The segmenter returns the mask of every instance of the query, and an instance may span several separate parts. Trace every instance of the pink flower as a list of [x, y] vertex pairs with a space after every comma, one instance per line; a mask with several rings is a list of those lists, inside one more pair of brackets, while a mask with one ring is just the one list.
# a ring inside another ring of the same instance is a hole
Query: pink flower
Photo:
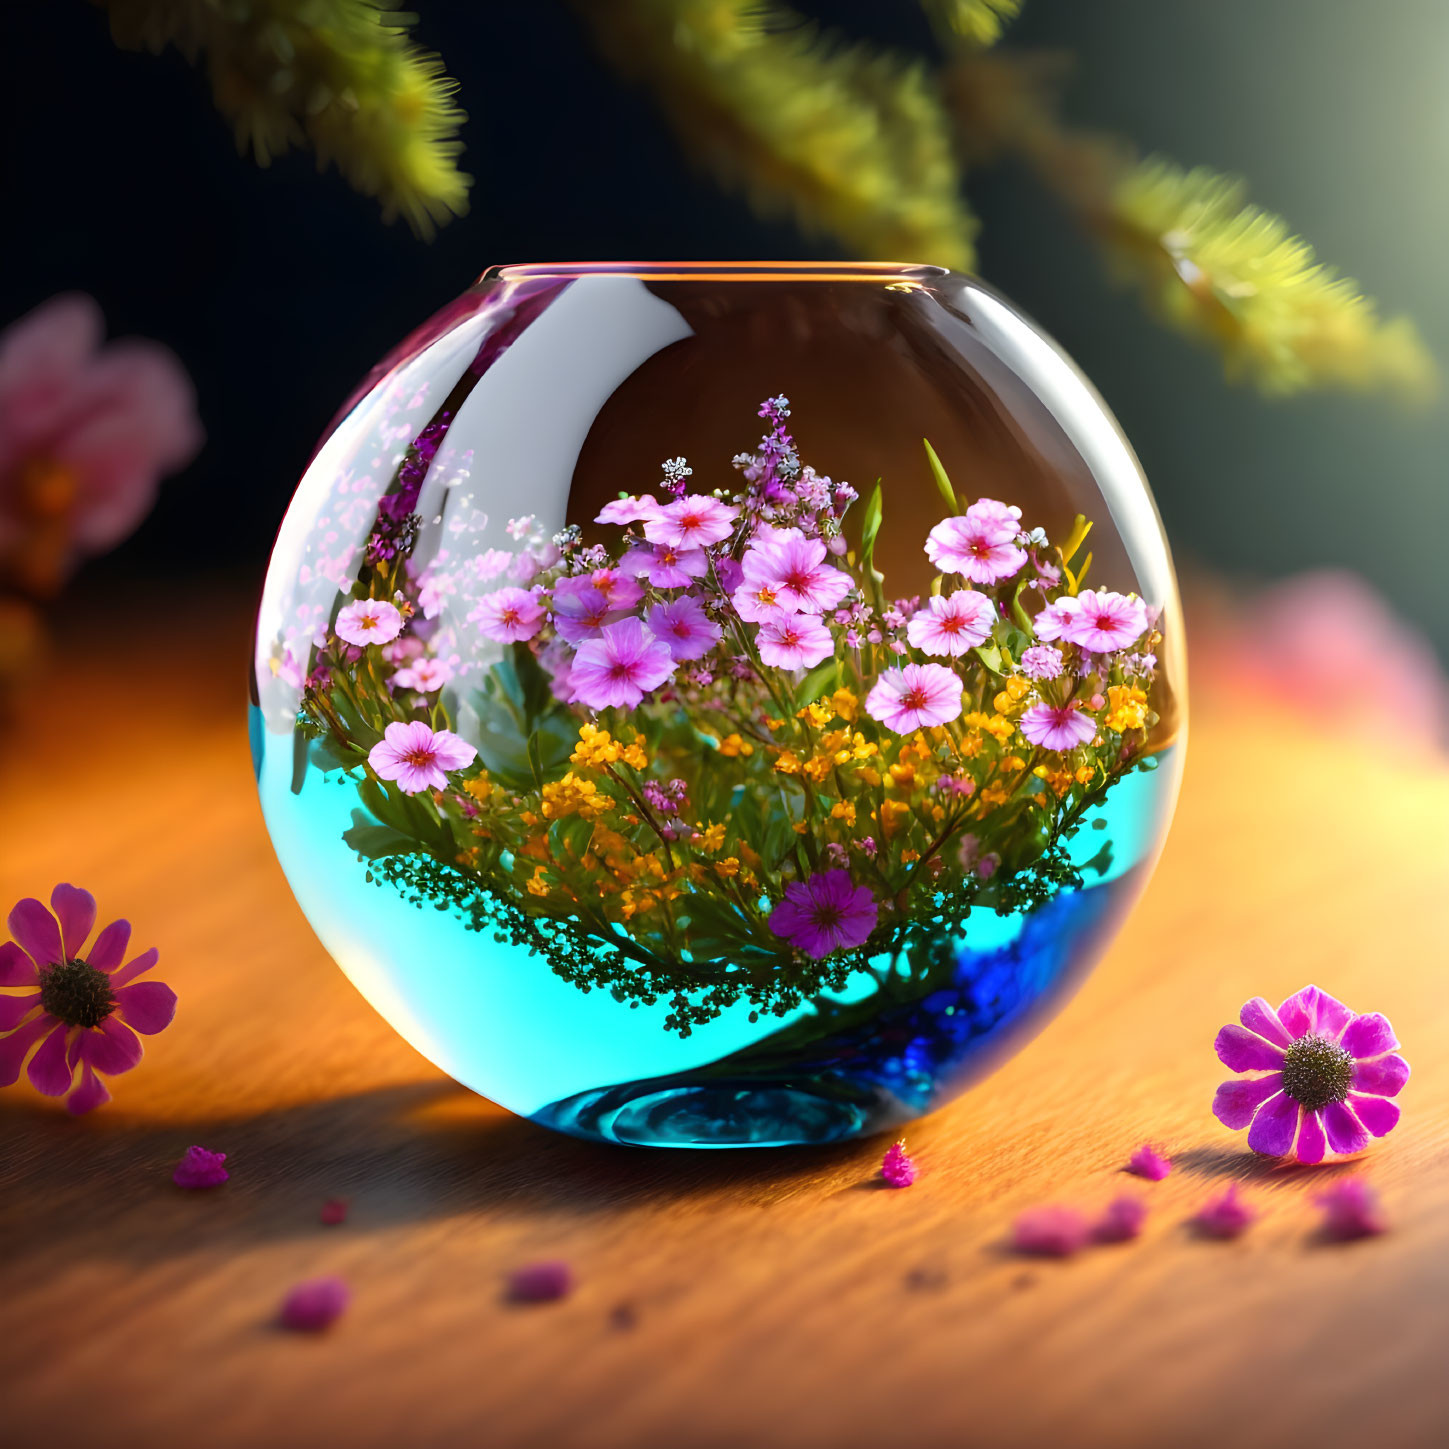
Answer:
[[793, 613], [821, 614], [835, 608], [852, 587], [849, 575], [825, 563], [827, 547], [820, 539], [806, 538], [797, 529], [773, 531], [767, 536], [757, 537], [742, 558], [742, 580], [735, 593], [735, 604], [744, 618], [761, 623], [760, 611], [777, 607]]
[[1147, 608], [1140, 598], [1107, 591], [1087, 591], [1076, 595], [1076, 606], [1064, 626], [1065, 637], [1082, 648], [1094, 652], [1109, 652], [1126, 648], [1140, 638], [1148, 626]]
[[442, 790], [448, 786], [446, 771], [464, 769], [476, 759], [476, 749], [449, 730], [436, 731], [421, 721], [405, 722], [395, 721], [387, 725], [383, 737], [369, 752], [368, 763], [380, 779], [396, 781], [405, 794], [417, 794], [429, 789]]
[[1069, 638], [1069, 631], [1079, 609], [1078, 599], [1071, 596], [1062, 596], [1039, 611], [1032, 620], [1033, 632], [1038, 640], [1047, 642]]
[[1376, 1192], [1364, 1178], [1350, 1177], [1334, 1183], [1312, 1200], [1322, 1211], [1324, 1233], [1331, 1238], [1343, 1241], [1380, 1234], [1386, 1230], [1388, 1225]]
[[1128, 1195], [1122, 1195], [1112, 1201], [1092, 1228], [1092, 1239], [1099, 1243], [1119, 1243], [1137, 1238], [1142, 1231], [1148, 1211], [1146, 1204], [1139, 1199]]
[[1229, 1129], [1248, 1128], [1248, 1146], [1255, 1152], [1311, 1164], [1323, 1161], [1326, 1151], [1345, 1156], [1363, 1150], [1371, 1136], [1383, 1137], [1399, 1122], [1400, 1108], [1388, 1099], [1397, 1095], [1411, 1073], [1388, 1021], [1379, 1013], [1358, 1015], [1313, 985], [1287, 998], [1276, 1011], [1260, 997], [1243, 1005], [1239, 1024], [1224, 1026], [1214, 1044], [1220, 1060], [1233, 1071], [1252, 1075], [1222, 1083], [1214, 1097], [1213, 1113]]
[[1241, 1199], [1239, 1185], [1233, 1182], [1223, 1194], [1209, 1200], [1192, 1220], [1202, 1234], [1219, 1239], [1237, 1238], [1256, 1220], [1258, 1213], [1256, 1209]]
[[918, 1177], [918, 1169], [913, 1159], [906, 1153], [904, 1141], [897, 1141], [886, 1150], [881, 1165], [881, 1175], [886, 1185], [892, 1188], [904, 1188], [912, 1185]]
[[178, 1163], [173, 1173], [173, 1182], [179, 1187], [189, 1190], [205, 1190], [224, 1184], [230, 1176], [224, 1166], [228, 1154], [213, 1152], [194, 1144], [186, 1152]]
[[989, 635], [997, 613], [990, 599], [972, 590], [959, 590], [951, 594], [931, 596], [923, 609], [916, 613], [907, 626], [907, 637], [910, 644], [928, 654], [957, 657], [983, 642]]
[[1063, 659], [1061, 651], [1048, 645], [1038, 645], [1027, 648], [1023, 653], [1020, 660], [1021, 669], [1026, 678], [1038, 682], [1051, 680], [1059, 676], [1063, 667]]
[[812, 615], [780, 613], [760, 625], [756, 635], [756, 641], [762, 662], [770, 666], [785, 669], [812, 668], [834, 653], [834, 641], [828, 629], [819, 618]]
[[1059, 752], [1068, 751], [1092, 739], [1096, 732], [1096, 724], [1091, 718], [1079, 710], [1073, 701], [1059, 707], [1040, 702], [1026, 709], [1019, 722], [1020, 731], [1033, 744]]
[[978, 584], [992, 584], [1015, 575], [1027, 561], [1027, 554], [1016, 543], [1020, 528], [1018, 518], [1002, 504], [984, 499], [972, 505], [964, 515], [943, 520], [930, 531], [925, 548], [928, 558], [944, 573], [959, 574]]
[[597, 637], [605, 625], [615, 622], [628, 612], [613, 604], [599, 589], [588, 588], [556, 595], [555, 600], [554, 624], [559, 635], [575, 647], [588, 639]]
[[191, 384], [173, 353], [156, 343], [132, 339], [103, 345], [104, 318], [93, 298], [70, 293], [50, 299], [0, 334], [0, 566], [10, 581], [31, 592], [51, 593], [69, 576], [79, 556], [106, 552], [132, 531], [154, 503], [159, 478], [186, 466], [203, 442]]
[[339, 611], [335, 626], [336, 635], [346, 642], [360, 647], [372, 644], [385, 644], [397, 638], [401, 631], [404, 623], [401, 613], [391, 602], [377, 599], [365, 599], [351, 601]]
[[533, 1303], [554, 1301], [564, 1298], [574, 1289], [574, 1276], [569, 1264], [561, 1260], [543, 1260], [516, 1269], [507, 1276], [507, 1296], [511, 1301]]
[[1151, 1181], [1161, 1181], [1170, 1174], [1172, 1165], [1170, 1160], [1150, 1144], [1143, 1144], [1134, 1151], [1129, 1160], [1126, 1170], [1138, 1176]]
[[612, 500], [605, 505], [595, 519], [597, 523], [624, 526], [651, 518], [659, 511], [657, 501], [651, 493], [637, 496], [625, 496]]
[[855, 886], [848, 872], [842, 869], [833, 869], [786, 886], [783, 900], [775, 906], [769, 918], [770, 929], [810, 956], [820, 959], [839, 949], [849, 949], [862, 945], [875, 927], [878, 919], [878, 905], [868, 888]]
[[574, 699], [594, 709], [610, 707], [634, 708], [648, 694], [671, 677], [675, 667], [668, 644], [655, 638], [638, 618], [628, 617], [604, 627], [597, 638], [586, 640], [580, 647], [571, 666], [570, 678]]
[[534, 637], [543, 625], [545, 610], [531, 591], [518, 587], [506, 587], [482, 597], [467, 617], [467, 622], [478, 625], [485, 636], [497, 642], [506, 643], [525, 641]]
[[643, 597], [643, 590], [636, 581], [617, 569], [604, 567], [582, 575], [560, 578], [554, 586], [555, 601], [564, 594], [581, 593], [589, 589], [598, 590], [614, 608], [629, 609]]
[[879, 678], [868, 694], [865, 703], [866, 714], [899, 735], [947, 723], [959, 717], [961, 709], [962, 681], [950, 669], [937, 664], [910, 665], [888, 669]]
[[687, 587], [708, 572], [708, 559], [703, 549], [679, 551], [670, 546], [631, 548], [620, 561], [620, 569], [635, 576], [645, 576], [654, 588], [671, 589]]
[[656, 605], [648, 612], [647, 621], [650, 632], [665, 643], [675, 661], [699, 659], [710, 651], [721, 637], [721, 628], [709, 618], [700, 602], [690, 595], [686, 595]]
[[1017, 1217], [1012, 1228], [1012, 1245], [1018, 1252], [1038, 1256], [1067, 1257], [1085, 1247], [1089, 1238], [1089, 1226], [1083, 1215], [1075, 1209], [1056, 1205], [1047, 1205], [1026, 1210]]
[[729, 538], [738, 509], [706, 495], [688, 495], [653, 512], [644, 521], [644, 535], [652, 543], [680, 550], [700, 549]]
[[433, 657], [424, 657], [393, 673], [390, 683], [396, 688], [410, 689], [425, 693], [430, 693], [440, 689], [453, 677], [453, 669], [446, 661]]
[[157, 964], [155, 947], [121, 965], [131, 932], [129, 921], [117, 920], [104, 928], [83, 956], [83, 948], [96, 920], [96, 902], [88, 892], [63, 883], [52, 891], [49, 911], [39, 900], [23, 898], [10, 913], [7, 922], [14, 941], [0, 944], [0, 987], [28, 989], [17, 995], [0, 994], [0, 1086], [14, 1084], [32, 1047], [39, 1045], [28, 1065], [29, 1081], [44, 1095], [67, 1098], [68, 1111], [80, 1115], [111, 1099], [98, 1073], [118, 1075], [134, 1068], [144, 1054], [136, 1032], [152, 1036], [174, 1019], [176, 994], [165, 984], [135, 980]]
[[282, 1304], [279, 1317], [281, 1325], [290, 1330], [302, 1332], [320, 1332], [328, 1328], [345, 1310], [350, 1300], [350, 1291], [344, 1281], [336, 1277], [325, 1277], [301, 1283], [290, 1290]]

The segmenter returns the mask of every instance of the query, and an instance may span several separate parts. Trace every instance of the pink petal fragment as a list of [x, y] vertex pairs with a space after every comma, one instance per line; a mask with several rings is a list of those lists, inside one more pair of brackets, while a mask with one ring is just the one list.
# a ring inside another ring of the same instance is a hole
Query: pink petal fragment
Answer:
[[1285, 1051], [1237, 1024], [1228, 1024], [1220, 1030], [1214, 1044], [1218, 1056], [1225, 1066], [1235, 1071], [1277, 1070], [1282, 1066]]
[[86, 959], [88, 963], [97, 969], [109, 973], [114, 971], [123, 958], [131, 933], [130, 923], [123, 919], [108, 924], [99, 934]]
[[1354, 1058], [1376, 1057], [1397, 1049], [1400, 1045], [1388, 1020], [1380, 1013], [1370, 1013], [1355, 1018], [1343, 1033], [1340, 1043]]
[[1279, 1019], [1294, 1039], [1309, 1034], [1321, 1035], [1335, 1041], [1355, 1015], [1347, 1007], [1317, 987], [1310, 984], [1286, 999], [1278, 1009]]
[[14, 1084], [18, 1079], [27, 1054], [38, 1039], [56, 1025], [55, 1018], [42, 1014], [0, 1039], [0, 1087]]
[[1350, 1093], [1348, 1103], [1354, 1114], [1366, 1129], [1375, 1137], [1383, 1137], [1397, 1125], [1401, 1114], [1399, 1106], [1381, 1096], [1360, 1096]]
[[1292, 1038], [1269, 1003], [1263, 997], [1255, 997], [1244, 1005], [1240, 1013], [1241, 1024], [1250, 1031], [1285, 1049], [1291, 1044]]
[[1255, 1116], [1249, 1129], [1248, 1145], [1251, 1150], [1268, 1156], [1283, 1157], [1290, 1151], [1297, 1131], [1300, 1111], [1298, 1102], [1281, 1092], [1266, 1101]]
[[0, 987], [21, 987], [34, 985], [38, 978], [38, 969], [32, 958], [15, 942], [0, 943]]
[[1388, 1225], [1376, 1192], [1365, 1179], [1350, 1177], [1335, 1183], [1313, 1200], [1322, 1211], [1322, 1226], [1326, 1235], [1336, 1240], [1347, 1241], [1384, 1232]]
[[911, 1185], [917, 1180], [918, 1170], [913, 1159], [906, 1154], [904, 1141], [898, 1141], [890, 1146], [885, 1152], [880, 1169], [881, 1175], [887, 1186], [894, 1188], [903, 1188]]
[[7, 1032], [15, 1028], [41, 1001], [41, 996], [38, 992], [32, 994], [12, 996], [0, 996], [0, 1032]]
[[1015, 1250], [1021, 1253], [1040, 1256], [1067, 1257], [1085, 1247], [1089, 1237], [1088, 1221], [1075, 1208], [1047, 1205], [1026, 1210], [1017, 1217], [1012, 1227], [1012, 1240]]
[[573, 1273], [569, 1265], [561, 1260], [545, 1260], [526, 1265], [510, 1273], [507, 1282], [507, 1296], [511, 1301], [533, 1303], [559, 1300], [568, 1295], [574, 1287]]
[[96, 899], [87, 891], [62, 883], [55, 887], [51, 896], [51, 908], [60, 924], [64, 954], [69, 959], [81, 958], [85, 943], [96, 921]]
[[25, 898], [18, 902], [9, 915], [7, 922], [10, 932], [14, 939], [39, 967], [56, 964], [62, 959], [63, 952], [59, 925], [49, 910], [39, 901], [32, 898]]
[[1302, 1116], [1297, 1142], [1295, 1146], [1295, 1155], [1298, 1161], [1306, 1165], [1313, 1165], [1322, 1162], [1326, 1149], [1325, 1136], [1319, 1113], [1305, 1110]]
[[1349, 1155], [1364, 1150], [1370, 1139], [1369, 1134], [1352, 1110], [1344, 1103], [1331, 1103], [1323, 1109], [1323, 1120], [1329, 1146], [1333, 1152], [1342, 1155]]
[[1240, 1198], [1238, 1185], [1234, 1183], [1221, 1195], [1206, 1202], [1193, 1220], [1202, 1234], [1219, 1239], [1232, 1239], [1242, 1234], [1257, 1217], [1257, 1210]]
[[112, 975], [112, 990], [117, 991], [153, 967], [159, 959], [159, 951], [155, 948], [151, 948], [135, 958]]
[[67, 1112], [77, 1116], [82, 1115], [103, 1105], [111, 1100], [111, 1095], [105, 1084], [88, 1064], [82, 1067], [79, 1081], [66, 1099]]
[[1112, 1200], [1092, 1229], [1092, 1238], [1099, 1243], [1116, 1243], [1134, 1239], [1140, 1235], [1148, 1213], [1147, 1205], [1140, 1198], [1124, 1195]]
[[1233, 1079], [1220, 1085], [1215, 1095], [1212, 1110], [1217, 1119], [1230, 1129], [1237, 1130], [1247, 1127], [1263, 1102], [1281, 1090], [1282, 1072], [1274, 1072], [1262, 1077]]
[[52, 1024], [53, 1028], [29, 1063], [28, 1076], [33, 1086], [44, 1095], [55, 1097], [63, 1096], [72, 1086], [73, 1072], [66, 1059], [66, 1038], [68, 1027], [47, 1016], [40, 1019]]
[[230, 1175], [224, 1166], [228, 1154], [214, 1152], [197, 1145], [189, 1147], [173, 1171], [173, 1181], [178, 1187], [189, 1190], [203, 1190], [219, 1186], [229, 1180]]
[[325, 1225], [339, 1225], [345, 1222], [348, 1212], [348, 1203], [345, 1199], [335, 1198], [329, 1198], [323, 1202], [319, 1215], [319, 1221]]
[[82, 1031], [79, 1038], [79, 1059], [90, 1064], [95, 1070], [111, 1075], [118, 1075], [133, 1069], [141, 1059], [143, 1052], [139, 1037], [113, 1016], [107, 1018], [96, 1028]]
[[280, 1325], [290, 1330], [302, 1332], [319, 1332], [325, 1330], [345, 1311], [350, 1299], [350, 1290], [340, 1278], [329, 1276], [301, 1283], [290, 1290], [283, 1302], [280, 1312]]
[[174, 1018], [177, 1001], [176, 993], [168, 986], [159, 982], [141, 982], [113, 991], [121, 1019], [135, 1031], [148, 1035], [154, 1034], [164, 1029]]
[[1143, 1144], [1136, 1149], [1128, 1160], [1127, 1171], [1150, 1181], [1161, 1181], [1169, 1175], [1172, 1165], [1170, 1160], [1150, 1144]]
[[1369, 1061], [1356, 1062], [1353, 1073], [1352, 1086], [1353, 1091], [1384, 1097], [1396, 1096], [1410, 1077], [1410, 1066], [1402, 1056], [1389, 1055]]

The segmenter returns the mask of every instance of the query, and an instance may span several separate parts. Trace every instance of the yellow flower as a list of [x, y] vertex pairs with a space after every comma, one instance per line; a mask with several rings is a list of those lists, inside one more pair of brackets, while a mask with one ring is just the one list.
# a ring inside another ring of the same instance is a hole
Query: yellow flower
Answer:
[[546, 869], [543, 865], [537, 865], [531, 877], [528, 881], [526, 887], [529, 893], [535, 896], [546, 896], [549, 892], [550, 887], [544, 878]]
[[694, 842], [697, 848], [712, 854], [722, 847], [725, 839], [726, 829], [724, 825], [716, 823], [706, 827], [701, 827], [702, 832], [700, 837]]
[[785, 720], [766, 716], [765, 723], [768, 729], [772, 732], [784, 726]]
[[858, 717], [858, 698], [851, 690], [842, 687], [834, 692], [830, 700], [836, 714], [845, 722], [852, 722]]
[[560, 819], [576, 814], [587, 820], [595, 819], [609, 809], [612, 803], [609, 797], [601, 793], [596, 783], [579, 777], [570, 771], [559, 781], [545, 783], [542, 789], [543, 814], [546, 819]]
[[1003, 717], [999, 714], [989, 716], [979, 711], [974, 711], [965, 717], [964, 723], [974, 729], [982, 730], [990, 734], [999, 742], [1005, 744], [1015, 732], [1015, 726], [1012, 721]]
[[794, 832], [803, 836], [807, 831], [809, 827], [807, 822], [802, 820], [793, 823], [793, 828]]
[[854, 803], [850, 801], [838, 801], [832, 806], [831, 817], [845, 821], [847, 827], [853, 827], [856, 819], [856, 809]]
[[910, 863], [920, 859], [920, 851], [913, 849], [902, 850], [901, 859], [903, 863]]
[[881, 805], [880, 817], [885, 837], [890, 838], [898, 829], [903, 828], [902, 816], [909, 817], [911, 807], [907, 802], [888, 800]]
[[820, 702], [814, 702], [797, 711], [797, 718], [804, 720], [815, 729], [823, 729], [831, 720], [834, 716], [834, 711], [828, 706]]
[[859, 776], [864, 782], [873, 787], [878, 786], [881, 782], [881, 775], [872, 767], [862, 767], [859, 771]]
[[753, 744], [743, 739], [739, 733], [731, 733], [720, 741], [718, 748], [719, 753], [727, 757], [749, 756], [753, 754], [754, 750]]
[[1095, 775], [1095, 768], [1090, 765], [1082, 765], [1077, 770], [1075, 774], [1076, 783], [1087, 784], [1091, 783]]
[[607, 731], [591, 723], [580, 725], [579, 741], [570, 758], [571, 763], [599, 768], [618, 761], [621, 757], [622, 748]]
[[787, 749], [782, 751], [774, 766], [774, 771], [788, 775], [801, 773], [802, 763], [793, 751]]
[[643, 747], [645, 738], [643, 734], [636, 732], [634, 742], [624, 748], [622, 757], [625, 763], [637, 771], [642, 771], [646, 769], [649, 763], [648, 757]]
[[811, 757], [802, 767], [803, 772], [814, 784], [821, 784], [830, 774], [834, 764], [828, 755], [818, 754]]
[[731, 879], [739, 875], [740, 863], [738, 857], [730, 856], [714, 863], [714, 869], [719, 876], [726, 879]]
[[1138, 686], [1114, 686], [1108, 688], [1108, 712], [1104, 721], [1108, 728], [1120, 733], [1146, 727], [1147, 699], [1145, 692]]
[[892, 785], [900, 789], [908, 790], [914, 784], [916, 777], [916, 771], [914, 765], [902, 760], [889, 766], [888, 772]]
[[465, 782], [463, 787], [465, 792], [474, 799], [481, 803], [487, 800], [491, 794], [493, 787], [485, 772]]

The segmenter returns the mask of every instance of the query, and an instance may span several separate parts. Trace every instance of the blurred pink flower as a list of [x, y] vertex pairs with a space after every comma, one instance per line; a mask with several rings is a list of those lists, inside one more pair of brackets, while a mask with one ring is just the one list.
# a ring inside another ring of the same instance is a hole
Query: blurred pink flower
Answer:
[[189, 1190], [205, 1190], [224, 1184], [231, 1176], [224, 1166], [227, 1156], [224, 1152], [215, 1152], [197, 1145], [190, 1146], [174, 1169], [173, 1182], [179, 1187]]
[[1067, 1257], [1086, 1247], [1091, 1230], [1085, 1218], [1076, 1208], [1054, 1205], [1043, 1205], [1026, 1210], [1017, 1217], [1012, 1227], [1012, 1243], [1017, 1252], [1039, 1256]]
[[1170, 1174], [1172, 1165], [1170, 1159], [1150, 1144], [1143, 1144], [1134, 1151], [1129, 1160], [1127, 1170], [1135, 1175], [1151, 1181], [1159, 1181], [1164, 1179]]
[[298, 1284], [288, 1292], [282, 1304], [279, 1316], [280, 1325], [290, 1330], [301, 1332], [320, 1332], [328, 1328], [345, 1311], [351, 1296], [348, 1286], [342, 1279], [335, 1277], [324, 1277]]
[[1312, 1199], [1323, 1213], [1323, 1231], [1328, 1237], [1343, 1241], [1383, 1233], [1388, 1225], [1376, 1192], [1367, 1181], [1359, 1177], [1349, 1177], [1333, 1184]]
[[153, 505], [160, 478], [187, 465], [204, 441], [191, 384], [175, 355], [157, 343], [134, 339], [105, 344], [103, 316], [94, 299], [80, 293], [51, 298], [0, 334], [0, 562], [27, 591], [49, 594], [63, 584], [81, 556], [103, 553], [129, 535]]

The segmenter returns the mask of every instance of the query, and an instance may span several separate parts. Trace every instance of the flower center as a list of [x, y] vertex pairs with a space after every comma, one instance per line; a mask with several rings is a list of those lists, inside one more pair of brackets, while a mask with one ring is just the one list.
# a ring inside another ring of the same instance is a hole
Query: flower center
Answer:
[[905, 708], [913, 710], [922, 710], [927, 703], [927, 695], [924, 689], [917, 687], [906, 692], [902, 697], [901, 703]]
[[95, 1028], [114, 1010], [116, 1005], [108, 975], [79, 958], [52, 964], [40, 972], [41, 1003], [43, 1011], [70, 1026]]
[[406, 759], [408, 764], [416, 768], [425, 769], [432, 765], [434, 758], [433, 752], [426, 749], [416, 749], [407, 754]]
[[1313, 1111], [1346, 1098], [1352, 1083], [1354, 1059], [1345, 1048], [1320, 1037], [1310, 1035], [1298, 1039], [1286, 1050], [1283, 1069], [1283, 1090], [1306, 1109]]
[[839, 907], [831, 904], [817, 904], [814, 913], [815, 924], [820, 928], [829, 929], [838, 925], [842, 919], [843, 913]]

